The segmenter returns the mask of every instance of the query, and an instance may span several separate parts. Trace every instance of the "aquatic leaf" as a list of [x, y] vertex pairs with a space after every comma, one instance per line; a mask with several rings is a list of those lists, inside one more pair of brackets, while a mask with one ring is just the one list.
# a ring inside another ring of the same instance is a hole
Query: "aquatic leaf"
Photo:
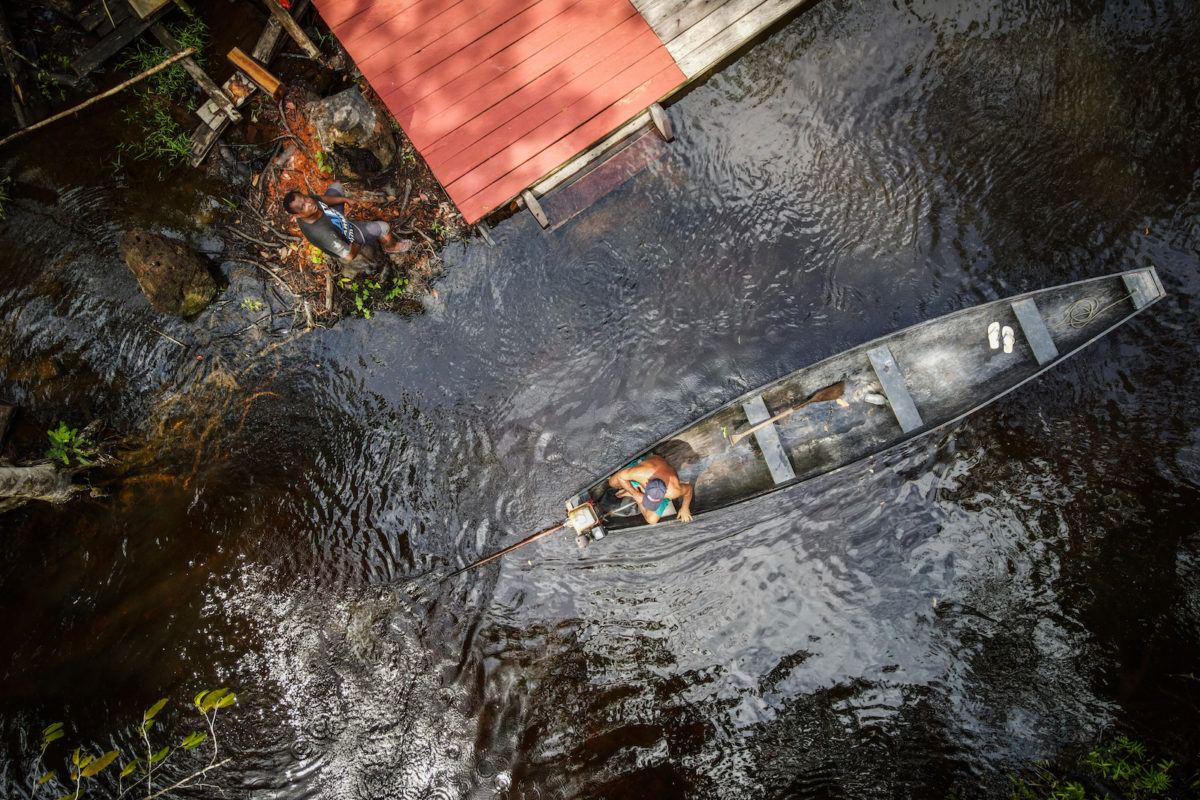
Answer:
[[90, 764], [95, 760], [95, 756], [89, 755], [79, 760], [78, 766], [81, 770], [86, 767]]
[[144, 720], [140, 727], [143, 733], [147, 732], [152, 727], [156, 720]]
[[139, 766], [141, 759], [136, 757], [132, 762], [128, 763], [122, 770], [119, 777], [124, 778], [130, 774]]
[[208, 692], [208, 690], [203, 690], [194, 697], [193, 701], [195, 706], [199, 709], [201, 708], [202, 702], [203, 699]]
[[168, 746], [162, 749], [153, 755], [150, 760], [150, 763], [156, 763], [160, 761], [167, 756], [171, 748]]
[[46, 735], [43, 739], [43, 745], [47, 745], [52, 742], [64, 737], [66, 732], [61, 729], [59, 729]]
[[184, 739], [180, 746], [184, 749], [189, 751], [200, 745], [202, 743], [207, 739], [208, 733], [193, 732]]
[[235, 703], [238, 696], [236, 693], [230, 693], [221, 699], [217, 704], [217, 708], [225, 708]]
[[55, 771], [51, 770], [40, 777], [37, 782], [38, 785], [41, 785], [45, 783], [49, 780], [55, 775]]
[[115, 750], [111, 750], [88, 765], [81, 773], [81, 777], [90, 777], [96, 774], [102, 770], [115, 760], [119, 756], [119, 751]]
[[229, 688], [222, 688], [209, 692], [200, 705], [200, 711], [205, 712], [211, 709], [229, 692]]
[[56, 722], [47, 727], [43, 731], [43, 736], [46, 736], [57, 731], [61, 730], [65, 725], [61, 722]]
[[77, 748], [72, 755], [72, 764], [78, 767], [81, 753], [81, 748]]
[[146, 721], [152, 720], [162, 709], [168, 701], [168, 698], [162, 698], [144, 713], [143, 720]]

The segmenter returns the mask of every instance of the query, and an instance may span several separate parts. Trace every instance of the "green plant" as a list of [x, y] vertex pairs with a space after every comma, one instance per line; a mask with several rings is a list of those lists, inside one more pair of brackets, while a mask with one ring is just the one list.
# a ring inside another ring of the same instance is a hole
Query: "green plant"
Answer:
[[[151, 743], [150, 731], [157, 721], [157, 716], [169, 702], [165, 697], [144, 712], [136, 730], [146, 751], [144, 757], [138, 756], [126, 762], [117, 776], [102, 775], [103, 771], [122, 756], [116, 748], [97, 755], [88, 754], [82, 747], [77, 747], [70, 756], [67, 777], [74, 788], [58, 800], [81, 797], [91, 781], [108, 783], [109, 796], [119, 798], [137, 789], [147, 798], [158, 798], [178, 789], [207, 786], [201, 781], [209, 772], [227, 763], [231, 759], [220, 760], [216, 728], [218, 711], [235, 703], [238, 695], [225, 688], [201, 691], [193, 699], [194, 708], [205, 720], [207, 731], [192, 731], [174, 747], [168, 745], [156, 750]], [[43, 730], [31, 777], [30, 798], [35, 797], [42, 786], [54, 782], [60, 791], [68, 785], [58, 777], [56, 770], [46, 770], [45, 756], [50, 745], [65, 736], [65, 725], [58, 721]], [[212, 752], [207, 765], [182, 765], [172, 760], [177, 753], [194, 751], [206, 741], [211, 741]], [[131, 775], [133, 779], [128, 787], [124, 784]]]
[[[1110, 800], [1151, 800], [1170, 797], [1172, 782], [1169, 772], [1176, 765], [1170, 760], [1153, 761], [1147, 756], [1145, 745], [1120, 735], [1114, 742], [1092, 750], [1077, 764], [1093, 776], [1121, 789], [1121, 795]], [[1025, 776], [1008, 776], [1013, 785], [1012, 800], [1105, 800], [1111, 796], [1106, 793], [1090, 793], [1080, 781], [1063, 779], [1047, 763], [1035, 762]]]
[[416, 154], [411, 150], [406, 150], [403, 155], [402, 158], [404, 162], [410, 164], [415, 163], [416, 159]]
[[446, 229], [444, 224], [440, 218], [435, 218], [430, 226], [431, 231], [436, 235], [440, 237], [445, 233]]
[[393, 280], [393, 285], [385, 295], [384, 300], [389, 301], [393, 300], [405, 291], [409, 281], [405, 278], [397, 277]]
[[356, 310], [363, 318], [368, 319], [372, 316], [368, 303], [372, 292], [381, 288], [381, 284], [366, 277], [361, 284], [357, 281], [352, 281], [347, 278], [340, 278], [339, 285], [353, 293]]
[[264, 303], [256, 299], [246, 298], [240, 302], [240, 307], [255, 312], [259, 311], [264, 307]]
[[325, 258], [325, 253], [314, 246], [310, 245], [309, 246], [311, 260], [315, 265], [320, 265], [324, 264]]
[[[122, 113], [134, 136], [120, 146], [139, 161], [161, 159], [172, 165], [185, 162], [190, 157], [191, 137], [176, 120], [172, 110], [175, 106], [182, 106], [190, 111], [196, 107], [196, 91], [191, 78], [179, 62], [150, 76], [146, 81], [146, 88], [134, 93], [137, 101], [126, 106]], [[139, 40], [134, 47], [127, 48], [128, 55], [117, 64], [119, 68], [140, 72], [159, 64], [169, 56], [164, 48]], [[208, 38], [208, 28], [200, 19], [192, 19], [183, 25], [171, 27], [169, 31], [182, 48], [194, 47], [197, 51], [190, 57], [203, 67], [203, 54]]]
[[315, 154], [316, 161], [319, 169], [324, 173], [332, 173], [332, 163], [327, 153], [322, 150], [318, 150]]
[[51, 444], [45, 455], [55, 461], [61, 460], [64, 465], [70, 466], [72, 458], [78, 464], [86, 466], [90, 464], [89, 457], [94, 456], [94, 452], [89, 441], [79, 436], [77, 429], [68, 428], [65, 423], [60, 421], [58, 428], [46, 431]]

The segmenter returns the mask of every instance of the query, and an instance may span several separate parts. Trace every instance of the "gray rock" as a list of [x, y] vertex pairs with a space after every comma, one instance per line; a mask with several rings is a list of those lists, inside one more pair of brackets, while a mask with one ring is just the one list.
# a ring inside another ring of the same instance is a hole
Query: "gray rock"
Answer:
[[397, 151], [395, 138], [387, 123], [380, 117], [358, 88], [352, 88], [310, 104], [307, 110], [309, 119], [326, 153], [333, 157], [335, 174], [353, 179], [367, 179], [376, 175], [391, 166]]

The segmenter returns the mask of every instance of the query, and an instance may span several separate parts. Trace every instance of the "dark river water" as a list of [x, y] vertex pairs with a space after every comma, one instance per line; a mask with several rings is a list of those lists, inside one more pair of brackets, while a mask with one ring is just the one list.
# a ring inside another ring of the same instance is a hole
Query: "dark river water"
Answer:
[[[214, 247], [193, 219], [219, 210], [227, 187], [185, 176], [124, 182], [103, 170], [104, 142], [77, 141], [81, 126], [0, 152], [11, 185], [0, 255], [0, 398], [24, 409], [16, 444], [40, 449], [45, 428], [101, 417], [129, 439], [128, 470], [99, 497], [27, 507], [0, 517], [0, 795], [25, 796], [40, 729], [67, 720], [72, 743], [131, 745], [140, 712], [162, 696], [176, 701], [164, 724], [190, 731], [186, 708], [197, 690], [227, 685], [244, 694], [218, 727], [229, 795], [259, 798], [919, 798], [1008, 796], [1008, 775], [1032, 759], [1070, 756], [1121, 731], [1182, 762], [1177, 781], [1197, 769], [1200, 631], [1200, 377], [1194, 304], [1200, 296], [1200, 6], [1193, 2], [827, 2], [802, 11], [668, 108], [677, 136], [666, 158], [554, 234], [520, 213], [494, 228], [495, 248], [477, 238], [445, 249], [446, 273], [423, 315], [345, 321], [329, 332], [238, 331], [258, 317], [239, 303], [269, 292], [246, 268], [225, 264], [231, 285], [222, 302], [190, 323], [153, 313], [115, 249], [122, 230], [144, 224]], [[568, 535], [551, 536], [498, 562], [440, 585], [433, 578], [560, 520], [563, 499], [650, 442], [755, 385], [897, 328], [1009, 294], [1152, 263], [1170, 296], [1069, 362], [951, 429], [755, 504], [578, 550]]]

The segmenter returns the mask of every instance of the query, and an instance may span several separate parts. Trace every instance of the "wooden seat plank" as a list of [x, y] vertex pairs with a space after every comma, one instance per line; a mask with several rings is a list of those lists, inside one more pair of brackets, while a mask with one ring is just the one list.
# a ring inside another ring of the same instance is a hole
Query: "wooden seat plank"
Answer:
[[1020, 326], [1039, 365], [1043, 365], [1057, 358], [1059, 353], [1038, 307], [1032, 298], [1024, 298], [1011, 304]]
[[[781, 442], [776, 425], [773, 423], [763, 426], [753, 433], [776, 486], [796, 480], [796, 476], [788, 455]], [[771, 415], [767, 409], [761, 395], [757, 395], [742, 405], [749, 423], [755, 425], [769, 419]]]
[[[476, 139], [451, 155], [449, 147], [431, 150], [426, 159], [437, 164], [439, 173], [445, 176], [444, 180], [453, 182], [475, 167], [492, 158], [517, 158], [523, 139], [538, 140], [552, 137], [551, 141], [602, 110], [615, 97], [622, 96], [643, 82], [647, 69], [653, 69], [656, 61], [662, 62], [661, 56], [655, 59], [652, 51], [643, 47], [644, 57], [621, 69], [632, 56], [622, 49], [597, 62], [576, 81], [568, 82], [522, 112], [507, 115], [507, 119], [493, 118], [499, 124], [492, 132]], [[526, 142], [526, 147], [536, 150], [540, 146]], [[493, 123], [484, 121], [480, 128]], [[629, 46], [637, 46], [638, 39]]]
[[497, 180], [468, 196], [461, 192], [451, 195], [467, 220], [472, 221], [479, 219], [517, 195], [521, 189], [550, 172], [627, 120], [640, 113], [653, 102], [659, 100], [680, 85], [682, 76], [677, 67], [672, 64], [648, 78], [643, 84], [570, 133], [513, 168]]
[[[613, 105], [610, 98], [614, 96], [623, 98], [645, 83], [645, 76], [675, 65], [665, 54], [653, 52], [618, 72], [606, 85], [611, 91], [603, 94], [596, 89], [577, 99], [566, 98], [565, 105], [558, 107], [554, 105], [553, 95], [526, 114], [512, 120], [506, 128], [498, 132], [501, 139], [512, 138], [511, 143], [499, 149], [492, 150], [490, 136], [481, 141], [481, 150], [471, 149], [440, 166], [448, 174], [457, 173], [447, 186], [452, 186], [461, 194], [473, 194], [486, 185], [500, 178], [514, 166], [523, 163], [563, 135], [567, 134]], [[658, 97], [646, 101], [645, 106], [627, 109], [626, 118], [642, 110]], [[509, 126], [528, 135], [509, 136]], [[471, 161], [479, 168], [461, 171]]]
[[887, 344], [868, 350], [868, 356], [891, 407], [904, 433], [910, 433], [922, 427], [924, 423], [908, 390], [899, 367]]
[[[634, 19], [634, 12], [608, 0], [581, 0], [579, 9], [589, 15], [594, 24], [566, 29], [550, 25], [543, 26], [512, 44], [489, 61], [488, 68], [468, 71], [444, 86], [440, 90], [394, 111], [399, 122], [421, 129], [424, 138], [435, 141], [554, 70], [554, 82], [561, 84], [578, 75], [578, 70], [554, 68], [572, 66], [588, 58], [586, 51], [589, 46], [601, 39], [610, 50], [614, 47], [610, 35], [618, 27]], [[455, 107], [458, 113], [448, 113]]]

